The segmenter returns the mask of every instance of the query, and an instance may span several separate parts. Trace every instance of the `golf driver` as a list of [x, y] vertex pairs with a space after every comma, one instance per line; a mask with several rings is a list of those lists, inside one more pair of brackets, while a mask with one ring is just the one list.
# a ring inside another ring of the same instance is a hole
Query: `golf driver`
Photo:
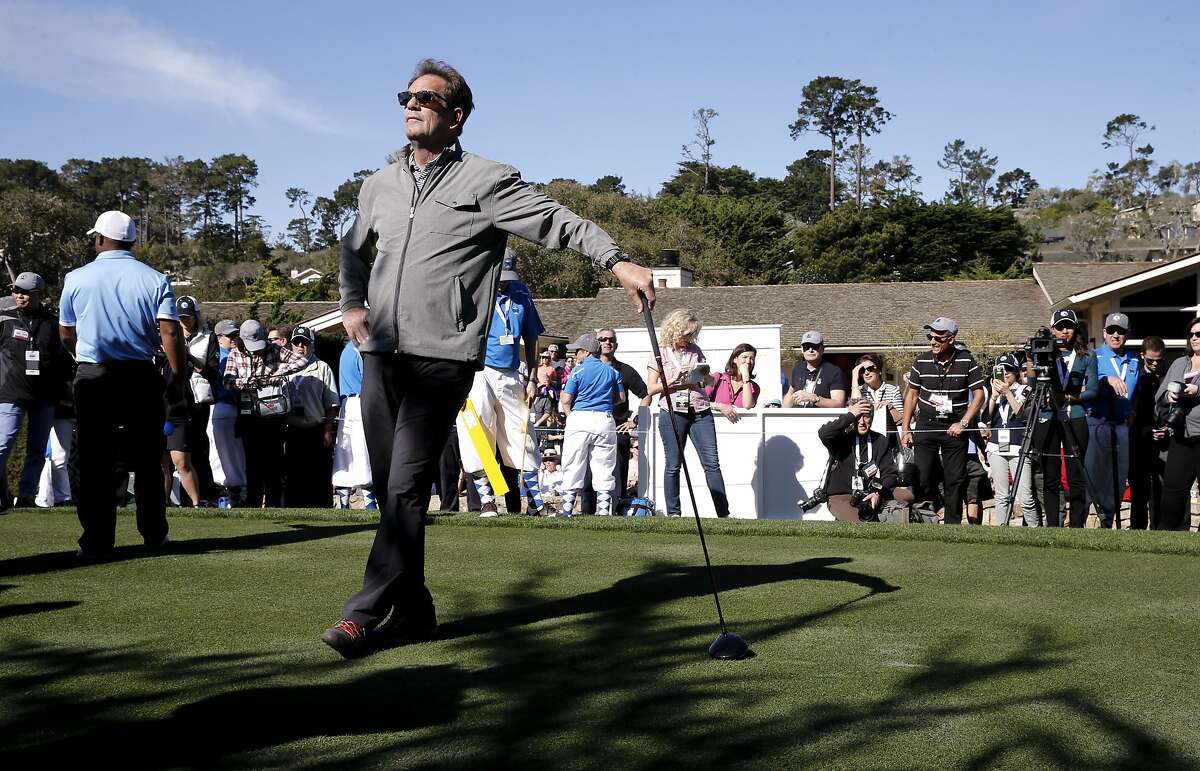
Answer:
[[[746, 642], [738, 635], [728, 630], [724, 619], [719, 597], [719, 593], [706, 542], [688, 466], [683, 451], [683, 444], [674, 411], [668, 408], [666, 412], [670, 420], [672, 432], [678, 447], [681, 466], [692, 507], [719, 620], [721, 632], [708, 648], [709, 657], [721, 660], [734, 660], [743, 659], [752, 655]], [[665, 374], [660, 346], [657, 337], [649, 303], [645, 296], [639, 293], [642, 303], [643, 315], [650, 340], [657, 370], [664, 388], [668, 381]]]

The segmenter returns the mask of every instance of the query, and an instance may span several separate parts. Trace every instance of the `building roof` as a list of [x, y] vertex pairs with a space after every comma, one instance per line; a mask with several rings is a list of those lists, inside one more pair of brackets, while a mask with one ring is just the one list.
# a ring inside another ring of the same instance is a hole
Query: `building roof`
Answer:
[[[1050, 303], [1033, 279], [927, 282], [909, 282], [669, 288], [658, 290], [654, 318], [657, 325], [674, 309], [688, 307], [708, 325], [781, 324], [781, 346], [797, 347], [805, 330], [818, 329], [826, 333], [829, 347], [867, 349], [886, 345], [919, 345], [925, 343], [923, 325], [940, 315], [954, 318], [966, 334], [985, 333], [999, 342], [1018, 344], [1039, 326], [1048, 322]], [[594, 299], [536, 301], [548, 333], [573, 339], [580, 333], [601, 327], [640, 327], [645, 323], [622, 289], [602, 289]]]
[[1041, 263], [1034, 266], [1033, 272], [1049, 303], [1057, 305], [1072, 295], [1132, 276], [1140, 272], [1160, 267], [1163, 263], [1133, 262], [1076, 262], [1072, 263]]

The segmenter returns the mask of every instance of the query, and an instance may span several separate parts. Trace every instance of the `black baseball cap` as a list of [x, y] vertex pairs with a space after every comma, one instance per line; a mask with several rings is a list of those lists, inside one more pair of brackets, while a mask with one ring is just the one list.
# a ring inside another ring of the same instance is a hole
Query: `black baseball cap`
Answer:
[[1073, 309], [1065, 308], [1055, 311], [1052, 316], [1051, 323], [1052, 327], [1068, 323], [1073, 327], [1078, 327], [1078, 317]]
[[200, 308], [200, 302], [194, 297], [185, 295], [177, 300], [177, 312], [179, 316], [199, 316]]
[[293, 329], [290, 339], [293, 342], [299, 339], [301, 339], [311, 344], [315, 342], [315, 335], [311, 329], [307, 326], [299, 325]]

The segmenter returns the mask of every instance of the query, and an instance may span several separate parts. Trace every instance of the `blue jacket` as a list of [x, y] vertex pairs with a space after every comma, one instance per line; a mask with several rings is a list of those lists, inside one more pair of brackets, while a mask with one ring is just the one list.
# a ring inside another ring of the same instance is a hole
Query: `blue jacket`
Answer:
[[[1129, 420], [1133, 407], [1132, 396], [1141, 372], [1139, 357], [1126, 351], [1119, 356], [1113, 352], [1109, 346], [1103, 345], [1095, 350], [1098, 379], [1098, 397], [1088, 405], [1088, 416], [1099, 419], [1123, 422]], [[1123, 379], [1127, 388], [1127, 395], [1119, 398], [1106, 379], [1111, 376], [1121, 377], [1124, 370]]]

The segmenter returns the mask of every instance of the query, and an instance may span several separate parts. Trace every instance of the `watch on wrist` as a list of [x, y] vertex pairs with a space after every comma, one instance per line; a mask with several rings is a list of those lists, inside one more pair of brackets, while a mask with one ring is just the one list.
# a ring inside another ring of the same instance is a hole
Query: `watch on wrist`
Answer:
[[618, 250], [606, 258], [600, 265], [603, 269], [611, 271], [615, 266], [616, 264], [629, 261], [628, 255]]

